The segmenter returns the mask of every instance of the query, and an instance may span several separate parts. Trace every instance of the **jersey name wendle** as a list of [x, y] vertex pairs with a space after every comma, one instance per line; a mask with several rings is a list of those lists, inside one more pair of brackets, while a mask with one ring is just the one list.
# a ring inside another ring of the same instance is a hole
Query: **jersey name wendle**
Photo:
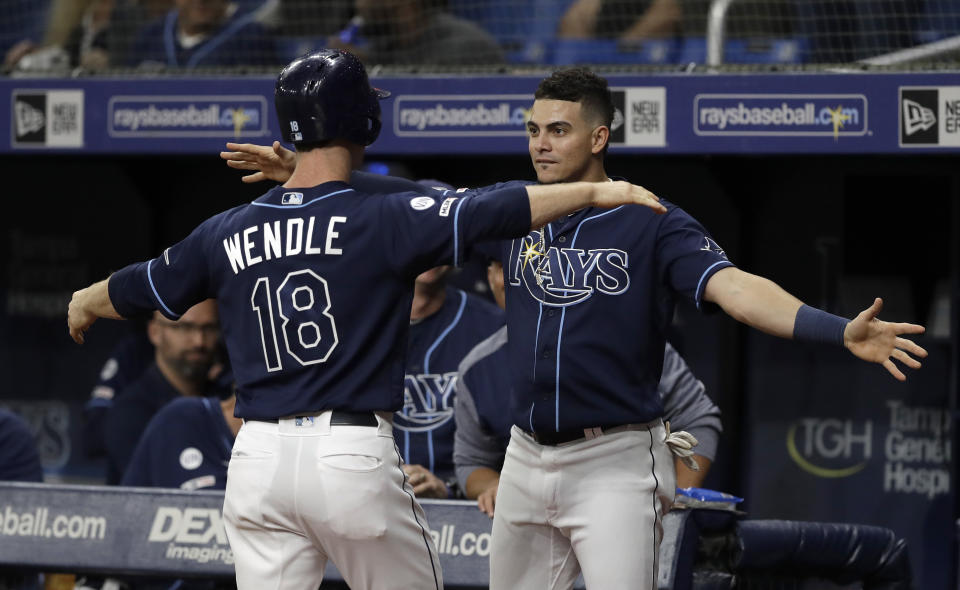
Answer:
[[[333, 243], [340, 235], [335, 226], [348, 222], [346, 216], [331, 216], [327, 223], [325, 239], [321, 236], [314, 237], [315, 228], [318, 224], [315, 215], [305, 219], [296, 217], [287, 219], [285, 223], [279, 220], [248, 227], [225, 238], [223, 244], [234, 273], [238, 272], [266, 260], [302, 254], [311, 255], [342, 255], [342, 250]], [[322, 242], [324, 247], [316, 245]]]

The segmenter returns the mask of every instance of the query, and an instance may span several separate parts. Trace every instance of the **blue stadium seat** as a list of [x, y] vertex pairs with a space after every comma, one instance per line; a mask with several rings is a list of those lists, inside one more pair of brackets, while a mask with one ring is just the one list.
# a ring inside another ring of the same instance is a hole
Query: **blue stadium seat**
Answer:
[[725, 43], [724, 52], [724, 63], [733, 64], [792, 64], [803, 63], [804, 59], [808, 52], [806, 40], [797, 38], [790, 39], [780, 38], [755, 38], [751, 39], [731, 39]]
[[[809, 53], [809, 40], [802, 38], [779, 38], [758, 37], [754, 38], [740, 38], [727, 40], [724, 45], [724, 64], [791, 64], [804, 63]], [[693, 63], [698, 64], [706, 64], [707, 54], [706, 39], [701, 37], [689, 37], [684, 40], [676, 59], [676, 63], [683, 64]]]
[[924, 0], [923, 8], [917, 23], [915, 39], [918, 44], [934, 42], [952, 36], [960, 35], [960, 3], [955, 0]]
[[681, 43], [679, 39], [662, 39], [649, 40], [627, 47], [613, 40], [597, 39], [588, 40], [574, 39], [558, 39], [552, 43], [551, 63], [555, 65], [590, 64], [628, 64], [655, 65], [675, 63], [680, 53]]
[[0, 57], [6, 54], [7, 50], [20, 41], [26, 38], [38, 43], [42, 41], [45, 33], [47, 15], [50, 0], [4, 0], [0, 5], [2, 5], [4, 16], [0, 20]]
[[278, 56], [284, 63], [289, 62], [298, 57], [314, 50], [322, 48], [326, 46], [326, 37], [304, 36], [277, 36], [275, 40]]
[[493, 35], [504, 49], [508, 60], [513, 63], [550, 63], [551, 44], [555, 37], [561, 18], [573, 0], [517, 0], [511, 3], [495, 2], [484, 2], [476, 0], [448, 0], [448, 8], [452, 14], [476, 23]]

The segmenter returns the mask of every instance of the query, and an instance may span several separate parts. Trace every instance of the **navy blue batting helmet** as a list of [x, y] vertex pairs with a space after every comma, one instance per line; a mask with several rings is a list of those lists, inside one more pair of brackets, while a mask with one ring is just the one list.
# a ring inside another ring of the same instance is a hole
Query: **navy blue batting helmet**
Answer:
[[371, 144], [378, 136], [381, 127], [379, 99], [389, 96], [389, 92], [371, 87], [364, 67], [358, 58], [348, 52], [336, 49], [322, 49], [298, 58], [286, 66], [277, 79], [275, 90], [275, 106], [284, 138], [295, 144], [320, 142], [335, 139], [344, 139], [365, 146]]

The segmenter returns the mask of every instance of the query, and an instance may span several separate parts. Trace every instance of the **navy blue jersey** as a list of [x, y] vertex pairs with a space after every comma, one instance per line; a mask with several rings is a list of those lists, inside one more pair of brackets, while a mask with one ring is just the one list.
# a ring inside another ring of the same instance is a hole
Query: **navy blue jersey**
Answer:
[[140, 329], [136, 332], [122, 339], [114, 348], [101, 369], [98, 381], [92, 390], [90, 398], [84, 406], [84, 419], [82, 437], [86, 453], [91, 456], [99, 456], [105, 452], [104, 434], [106, 415], [113, 405], [116, 395], [125, 390], [127, 386], [140, 376], [153, 361], [155, 356], [155, 350], [144, 329]]
[[191, 68], [201, 66], [277, 65], [275, 42], [263, 26], [255, 20], [255, 14], [235, 14], [199, 43], [188, 46], [181, 44], [178, 33], [178, 11], [172, 10], [161, 18], [140, 30], [129, 52], [117, 58], [130, 66], [149, 65]]
[[237, 386], [237, 417], [263, 419], [327, 410], [399, 410], [403, 404], [403, 382], [409, 315], [415, 276], [430, 267], [462, 261], [467, 246], [479, 240], [507, 239], [527, 234], [530, 222], [530, 204], [523, 186], [455, 193], [435, 198], [422, 193], [372, 194], [361, 192], [342, 182], [329, 182], [311, 188], [291, 189], [276, 187], [254, 201], [209, 218], [183, 240], [153, 260], [129, 266], [110, 277], [109, 294], [115, 308], [124, 318], [156, 309], [172, 320], [202, 299], [217, 299], [223, 332]]
[[192, 490], [204, 488], [215, 489], [225, 489], [227, 468], [235, 438], [223, 416], [218, 397], [183, 397], [171, 401], [154, 416], [140, 440], [123, 476], [122, 485], [129, 486], [177, 488]]
[[[467, 355], [459, 366], [456, 387], [456, 408], [455, 459], [457, 475], [462, 487], [476, 467], [486, 467], [497, 471], [501, 470], [510, 436], [512, 422], [510, 414], [504, 411], [511, 403], [511, 382], [509, 374], [501, 369], [509, 363], [507, 342], [508, 330], [505, 326], [480, 343]], [[722, 428], [719, 409], [706, 394], [704, 385], [699, 381], [673, 346], [667, 342], [663, 356], [663, 370], [657, 389], [664, 408], [664, 420], [670, 421], [672, 431], [684, 430], [695, 436], [699, 442], [695, 449], [696, 454], [714, 461]]]
[[714, 272], [733, 264], [700, 224], [679, 207], [663, 200], [668, 212], [659, 216], [647, 207], [624, 206], [609, 210], [586, 208], [519, 239], [502, 244], [507, 304], [509, 357], [514, 368], [514, 422], [523, 429], [541, 432], [647, 422], [663, 416], [663, 407], [656, 388], [661, 374], [666, 330], [671, 319], [676, 298], [682, 296], [700, 306], [705, 285]]
[[18, 415], [5, 409], [0, 408], [0, 481], [43, 482], [42, 468], [34, 438], [26, 421]]
[[406, 463], [422, 465], [441, 479], [448, 480], [454, 477], [453, 450], [455, 423], [453, 418], [458, 365], [472, 348], [502, 326], [505, 320], [503, 311], [494, 304], [459, 290], [447, 287], [443, 306], [436, 313], [410, 326], [406, 368], [403, 408], [394, 417], [395, 438]]
[[154, 362], [143, 373], [143, 374], [120, 393], [104, 417], [103, 436], [107, 458], [107, 483], [111, 485], [119, 483], [141, 436], [152, 418], [164, 405], [182, 395], [163, 375]]

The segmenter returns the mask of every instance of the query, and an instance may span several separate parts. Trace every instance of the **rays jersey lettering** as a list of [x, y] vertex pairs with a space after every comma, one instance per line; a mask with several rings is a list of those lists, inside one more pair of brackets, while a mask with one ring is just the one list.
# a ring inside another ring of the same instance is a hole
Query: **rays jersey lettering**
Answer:
[[408, 432], [424, 432], [433, 430], [452, 420], [454, 408], [454, 391], [457, 375], [456, 371], [440, 374], [405, 374], [404, 401], [402, 410], [394, 414], [394, 427]]
[[514, 286], [524, 285], [530, 295], [545, 305], [559, 307], [574, 305], [583, 302], [597, 292], [609, 295], [620, 295], [630, 287], [629, 266], [629, 256], [626, 251], [614, 248], [602, 248], [584, 249], [551, 246], [544, 251], [542, 230], [513, 243], [510, 256], [509, 283]]

